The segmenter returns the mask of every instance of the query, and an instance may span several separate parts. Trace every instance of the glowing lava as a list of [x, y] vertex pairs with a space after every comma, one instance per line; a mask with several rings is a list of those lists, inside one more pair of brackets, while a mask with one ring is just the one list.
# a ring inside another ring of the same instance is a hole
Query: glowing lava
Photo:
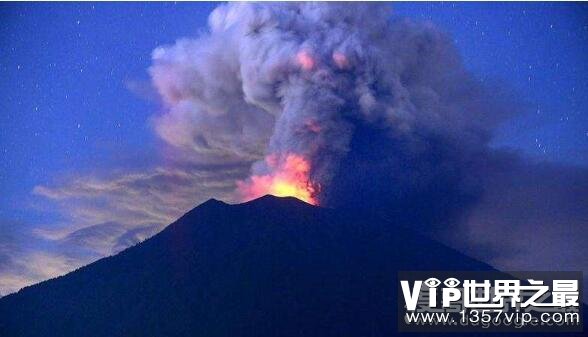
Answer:
[[296, 154], [288, 154], [282, 161], [278, 161], [277, 157], [272, 155], [266, 157], [266, 162], [272, 173], [265, 175], [254, 175], [246, 181], [240, 181], [237, 183], [239, 191], [245, 200], [250, 200], [268, 194], [282, 197], [289, 196], [294, 197], [314, 205], [319, 204], [316, 195], [319, 190], [318, 185], [310, 181], [310, 164], [304, 157]]

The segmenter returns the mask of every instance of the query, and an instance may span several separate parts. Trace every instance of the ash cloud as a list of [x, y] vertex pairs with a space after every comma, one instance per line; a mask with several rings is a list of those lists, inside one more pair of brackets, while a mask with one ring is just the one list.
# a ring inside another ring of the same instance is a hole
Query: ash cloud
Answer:
[[31, 233], [32, 226], [24, 222], [0, 217], [0, 231], [3, 235], [0, 238], [0, 297], [15, 291], [27, 285], [45, 280], [65, 273], [74, 269], [75, 267], [80, 266], [79, 259], [73, 257], [69, 257], [59, 252], [52, 251], [45, 246], [45, 242]]
[[[153, 53], [153, 64], [150, 70], [154, 84], [166, 105], [166, 112], [156, 119], [156, 131], [168, 144], [190, 150], [194, 156], [206, 160], [258, 161], [252, 167], [253, 174], [271, 171], [263, 157], [269, 155], [284, 159], [289, 154], [301, 155], [312, 163], [311, 180], [324, 188], [320, 198], [329, 204], [330, 182], [340, 172], [340, 162], [348, 157], [359, 128], [368, 128], [385, 134], [386, 144], [367, 144], [386, 147], [388, 142], [394, 142], [410, 153], [426, 152], [430, 141], [462, 143], [466, 152], [486, 147], [490, 129], [514, 111], [505, 103], [511, 98], [498, 91], [489, 94], [464, 68], [451, 40], [434, 26], [390, 17], [388, 5], [331, 4], [315, 3], [289, 4], [245, 4], [220, 5], [209, 17], [210, 31], [195, 39], [181, 39], [174, 45], [157, 48]], [[386, 162], [393, 153], [383, 150], [381, 160]]]
[[[498, 267], [526, 269], [559, 269], [561, 259], [547, 257], [548, 253], [558, 255], [556, 249], [538, 248], [531, 242], [566, 249], [566, 237], [573, 242], [575, 260], [569, 260], [564, 268], [588, 270], [588, 246], [570, 237], [570, 230], [578, 234], [588, 229], [588, 209], [576, 200], [586, 200], [588, 192], [573, 186], [586, 186], [586, 169], [534, 162], [506, 149], [495, 149], [489, 145], [495, 128], [511, 117], [525, 112], [525, 104], [507, 87], [502, 85], [486, 86], [467, 71], [450, 37], [430, 23], [417, 23], [394, 16], [386, 4], [327, 4], [323, 3], [275, 4], [232, 3], [220, 6], [209, 16], [209, 31], [193, 39], [181, 39], [174, 45], [157, 48], [153, 54], [152, 81], [165, 102], [165, 112], [155, 119], [157, 132], [167, 143], [184, 149], [196, 159], [251, 163], [251, 175], [271, 174], [276, 165], [268, 165], [265, 157], [286, 159], [291, 152], [302, 156], [311, 163], [310, 180], [320, 186], [318, 198], [323, 205], [357, 208], [363, 211], [380, 213], [445, 241]], [[542, 263], [534, 260], [534, 249], [542, 252]]]

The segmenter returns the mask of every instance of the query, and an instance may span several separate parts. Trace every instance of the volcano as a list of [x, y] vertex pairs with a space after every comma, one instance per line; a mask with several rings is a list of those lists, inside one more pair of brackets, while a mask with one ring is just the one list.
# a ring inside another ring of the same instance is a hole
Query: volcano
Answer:
[[392, 336], [397, 334], [397, 270], [491, 270], [489, 266], [415, 233], [392, 221], [341, 210], [316, 207], [290, 197], [282, 198], [266, 196], [246, 203], [231, 205], [212, 199], [190, 211], [155, 236], [116, 255], [103, 259], [63, 276], [34, 285], [0, 299], [0, 336], [126, 336]]

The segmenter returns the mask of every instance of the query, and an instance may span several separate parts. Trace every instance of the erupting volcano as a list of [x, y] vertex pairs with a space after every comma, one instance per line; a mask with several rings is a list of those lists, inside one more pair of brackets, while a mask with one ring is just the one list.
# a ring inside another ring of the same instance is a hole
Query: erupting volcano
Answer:
[[[164, 111], [153, 120], [158, 135], [191, 166], [219, 168], [220, 194], [235, 201], [246, 201], [266, 195], [297, 198], [311, 204], [332, 207], [354, 207], [402, 215], [406, 222], [431, 226], [441, 226], [461, 219], [461, 212], [483, 196], [485, 183], [476, 168], [496, 166], [494, 157], [502, 159], [503, 154], [494, 154], [489, 145], [493, 129], [515, 111], [510, 94], [500, 88], [490, 93], [464, 66], [453, 40], [433, 25], [415, 22], [391, 15], [387, 4], [302, 3], [232, 3], [219, 6], [209, 17], [209, 31], [196, 38], [180, 39], [174, 44], [155, 48], [150, 73], [153, 85], [164, 101]], [[436, 205], [423, 212], [417, 205]]]
[[289, 196], [297, 198], [313, 205], [317, 205], [318, 201], [315, 196], [319, 191], [319, 186], [311, 181], [310, 176], [310, 163], [303, 156], [295, 154], [287, 154], [283, 160], [275, 155], [268, 155], [265, 160], [268, 167], [271, 168], [271, 173], [264, 175], [253, 175], [248, 181], [238, 181], [238, 188], [244, 200], [251, 200], [267, 194], [283, 197]]

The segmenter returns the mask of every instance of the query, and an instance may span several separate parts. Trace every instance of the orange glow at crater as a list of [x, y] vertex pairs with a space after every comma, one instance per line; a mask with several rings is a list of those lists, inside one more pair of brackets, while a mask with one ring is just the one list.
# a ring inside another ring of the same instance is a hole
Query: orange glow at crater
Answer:
[[319, 190], [319, 185], [310, 181], [310, 164], [303, 156], [295, 154], [288, 154], [285, 159], [279, 162], [276, 156], [272, 155], [266, 157], [266, 163], [272, 169], [272, 173], [265, 175], [254, 175], [246, 181], [241, 181], [237, 182], [238, 190], [245, 201], [257, 198], [267, 194], [283, 197], [289, 196], [294, 197], [314, 205], [319, 204], [316, 195]]

